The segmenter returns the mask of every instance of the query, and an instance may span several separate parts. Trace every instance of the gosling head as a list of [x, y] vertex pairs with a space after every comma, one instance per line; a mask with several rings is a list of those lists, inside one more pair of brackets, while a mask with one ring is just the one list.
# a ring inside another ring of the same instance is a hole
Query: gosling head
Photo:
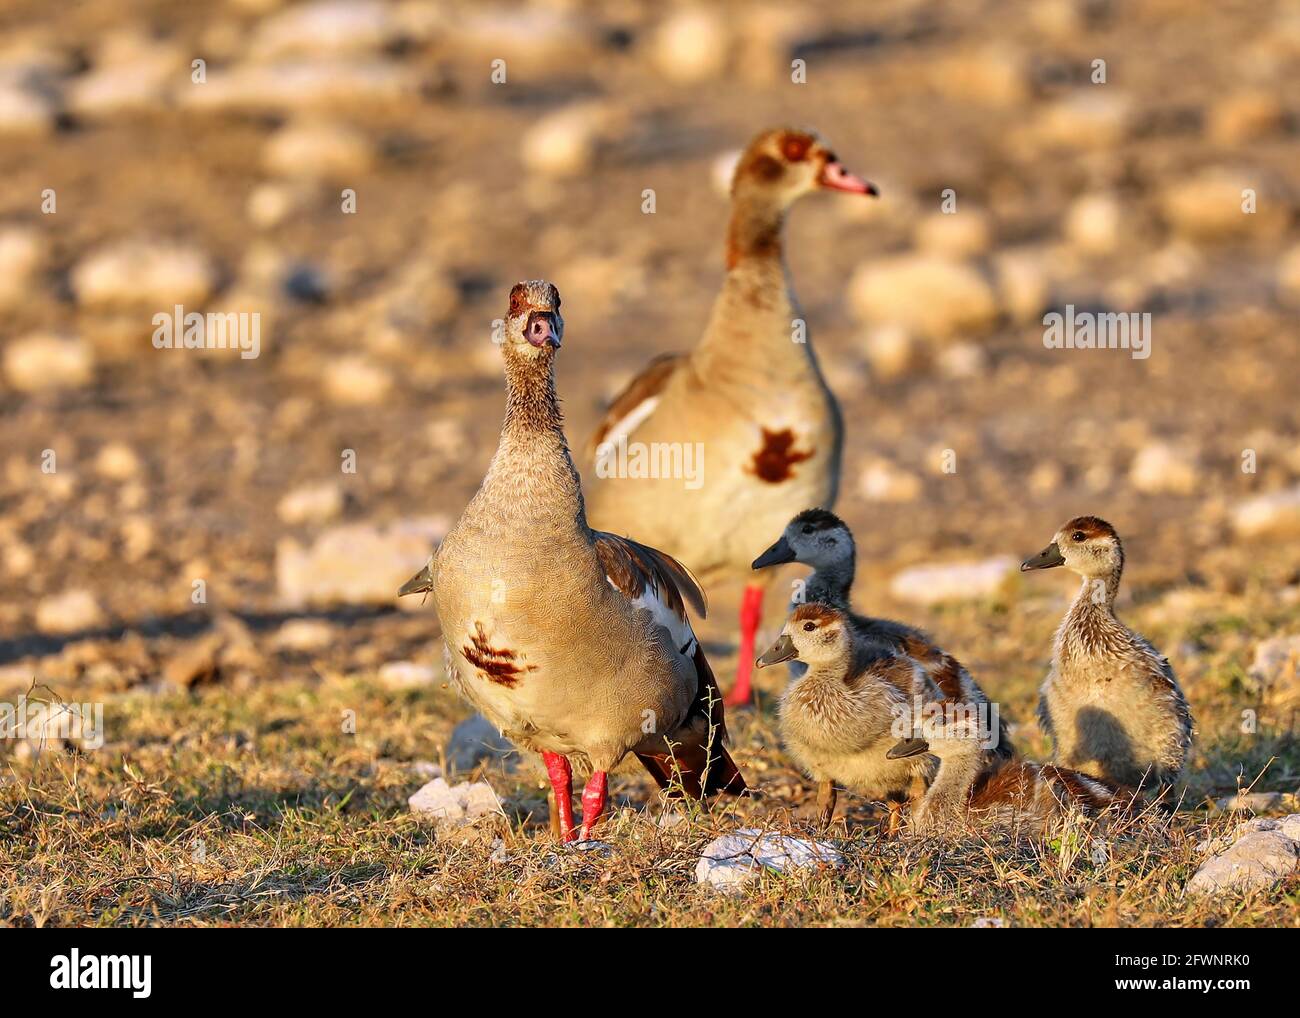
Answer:
[[1040, 552], [1022, 563], [1021, 570], [1026, 571], [1063, 566], [1086, 578], [1104, 578], [1116, 575], [1122, 570], [1124, 559], [1123, 548], [1119, 536], [1111, 524], [1095, 516], [1081, 516], [1072, 519], [1063, 525], [1049, 545]]
[[775, 644], [755, 662], [761, 668], [796, 659], [813, 666], [838, 664], [849, 656], [851, 646], [846, 615], [838, 610], [820, 603], [808, 603], [799, 606], [791, 615]]
[[880, 193], [873, 184], [845, 169], [831, 149], [813, 130], [786, 128], [768, 129], [753, 139], [739, 158], [732, 180], [732, 197], [737, 200], [760, 200], [783, 209], [787, 208], [801, 197], [818, 190], [829, 190], [875, 197]]
[[790, 562], [797, 562], [819, 570], [854, 561], [855, 545], [850, 529], [837, 515], [825, 509], [815, 508], [800, 512], [786, 527], [781, 537], [751, 564], [755, 570]]
[[560, 314], [561, 299], [557, 287], [544, 280], [531, 280], [518, 283], [511, 289], [505, 325], [504, 347], [507, 353], [537, 359], [551, 356], [561, 345], [565, 323]]
[[988, 733], [978, 713], [967, 705], [952, 705], [936, 716], [918, 719], [917, 730], [912, 737], [902, 739], [885, 753], [888, 759], [901, 759], [928, 753], [942, 759], [946, 756], [981, 751], [988, 743]]

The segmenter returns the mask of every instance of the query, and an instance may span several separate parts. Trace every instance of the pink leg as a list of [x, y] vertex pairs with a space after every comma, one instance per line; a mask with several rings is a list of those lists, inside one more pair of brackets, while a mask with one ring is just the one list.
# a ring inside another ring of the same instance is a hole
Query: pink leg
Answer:
[[583, 808], [581, 834], [581, 840], [590, 840], [593, 829], [605, 808], [607, 791], [607, 774], [603, 771], [594, 771], [586, 786], [582, 796]]
[[740, 614], [741, 636], [736, 681], [725, 701], [728, 706], [740, 706], [752, 703], [751, 677], [755, 654], [755, 640], [762, 613], [762, 602], [766, 586], [751, 583], [745, 587]]
[[558, 753], [544, 752], [543, 757], [553, 789], [559, 820], [559, 830], [562, 841], [569, 842], [575, 839], [574, 821], [572, 807], [572, 774], [570, 764], [566, 757]]

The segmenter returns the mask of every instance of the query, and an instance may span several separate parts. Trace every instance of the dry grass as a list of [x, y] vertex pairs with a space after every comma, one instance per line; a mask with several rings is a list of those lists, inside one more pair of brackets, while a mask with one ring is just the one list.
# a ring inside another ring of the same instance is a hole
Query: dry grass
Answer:
[[[882, 838], [871, 807], [853, 798], [832, 834], [846, 851], [847, 870], [799, 880], [770, 874], [741, 899], [724, 898], [695, 885], [693, 869], [709, 838], [742, 824], [785, 830], [806, 830], [810, 789], [782, 757], [770, 708], [731, 721], [737, 756], [761, 796], [663, 824], [648, 781], [629, 767], [614, 775], [613, 801], [622, 804], [603, 834], [616, 848], [612, 858], [556, 850], [548, 833], [541, 767], [527, 759], [515, 774], [490, 773], [509, 816], [468, 830], [444, 833], [408, 814], [405, 800], [423, 781], [413, 762], [434, 755], [465, 708], [444, 690], [394, 691], [363, 675], [270, 683], [246, 692], [217, 687], [190, 694], [127, 694], [105, 705], [109, 743], [94, 753], [45, 752], [34, 760], [9, 759], [0, 799], [0, 921], [10, 925], [639, 925], [965, 925], [985, 915], [1019, 926], [1208, 925], [1295, 926], [1300, 920], [1300, 888], [1293, 882], [1274, 892], [1220, 904], [1186, 900], [1181, 889], [1199, 861], [1196, 843], [1231, 829], [1237, 819], [1194, 808], [1264, 773], [1257, 787], [1290, 790], [1300, 772], [1300, 750], [1294, 732], [1263, 711], [1264, 728], [1252, 737], [1235, 733], [1244, 647], [1243, 624], [1226, 614], [1199, 633], [1209, 661], [1190, 685], [1203, 731], [1183, 810], [1106, 829], [1075, 821], [1043, 838], [1031, 832], [972, 836], [956, 843]], [[1033, 684], [1009, 682], [1013, 718], [1029, 718]], [[962, 619], [992, 629], [1003, 614], [993, 605]], [[1022, 724], [1019, 738], [1032, 757], [1043, 749]], [[356, 735], [343, 733], [344, 711], [355, 711]]]

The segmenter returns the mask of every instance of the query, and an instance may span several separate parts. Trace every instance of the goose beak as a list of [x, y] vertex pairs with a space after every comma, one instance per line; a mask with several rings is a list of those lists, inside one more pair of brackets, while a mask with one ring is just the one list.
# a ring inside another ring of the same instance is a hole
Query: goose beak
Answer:
[[549, 345], [552, 349], [559, 349], [561, 341], [553, 320], [550, 314], [534, 314], [528, 323], [525, 335], [530, 344], [540, 349]]
[[1021, 565], [1021, 572], [1026, 571], [1050, 568], [1063, 565], [1065, 561], [1056, 542], [1052, 543], [1037, 554], [1026, 560]]
[[792, 660], [798, 658], [798, 652], [789, 636], [782, 634], [771, 648], [756, 660], [756, 665], [761, 668]]
[[430, 565], [426, 564], [420, 571], [401, 586], [398, 593], [399, 597], [411, 594], [430, 592], [433, 588], [433, 579]]
[[848, 171], [836, 160], [827, 160], [817, 181], [822, 188], [856, 194], [878, 197], [880, 193], [874, 184]]
[[796, 554], [784, 535], [757, 558], [753, 562], [751, 568], [755, 570], [790, 562], [795, 560]]
[[928, 752], [929, 748], [928, 743], [923, 739], [913, 738], [900, 741], [885, 753], [888, 759], [902, 759], [922, 754]]

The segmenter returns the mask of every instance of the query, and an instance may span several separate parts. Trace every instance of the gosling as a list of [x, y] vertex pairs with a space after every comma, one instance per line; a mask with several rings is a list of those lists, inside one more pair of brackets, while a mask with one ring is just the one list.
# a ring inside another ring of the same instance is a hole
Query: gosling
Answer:
[[1068, 520], [1045, 549], [1022, 564], [1022, 572], [1064, 565], [1082, 577], [1082, 586], [1056, 633], [1051, 668], [1041, 690], [1038, 712], [1039, 725], [1053, 741], [1055, 761], [1114, 784], [1161, 789], [1174, 782], [1183, 769], [1195, 730], [1189, 706], [1168, 661], [1146, 640], [1118, 620], [1113, 609], [1124, 565], [1124, 548], [1112, 524], [1091, 515]]

